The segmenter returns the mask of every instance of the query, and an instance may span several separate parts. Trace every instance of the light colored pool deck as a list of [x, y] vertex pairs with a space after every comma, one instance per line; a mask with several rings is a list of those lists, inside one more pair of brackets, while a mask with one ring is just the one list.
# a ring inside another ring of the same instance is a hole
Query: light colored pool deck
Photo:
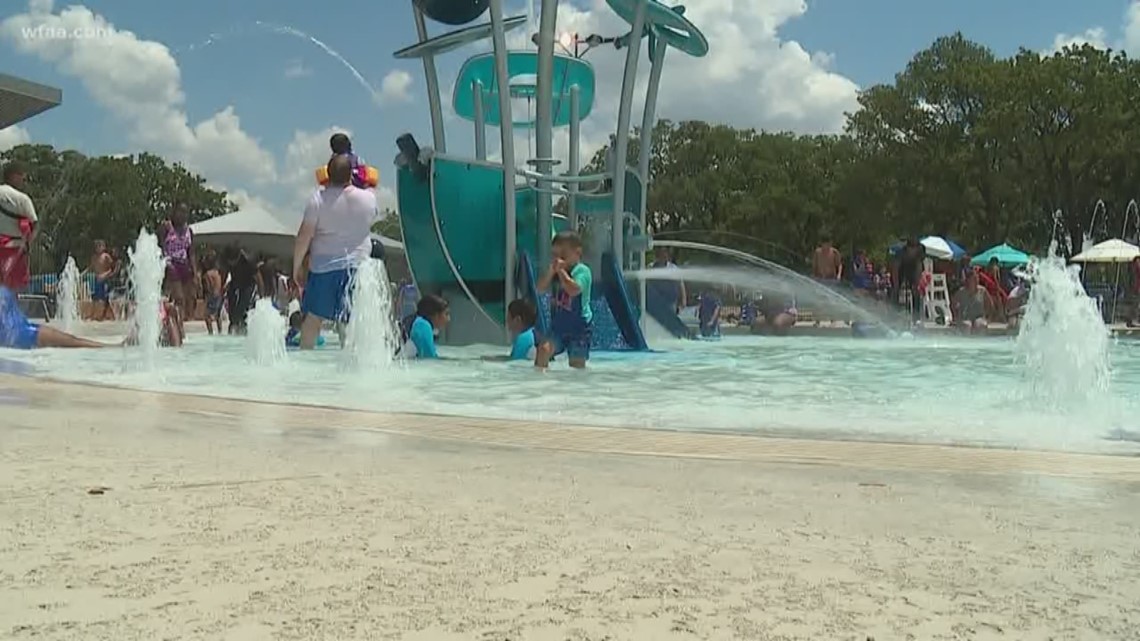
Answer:
[[677, 639], [1131, 639], [1140, 623], [1140, 458], [1056, 453], [791, 439], [583, 427], [274, 405], [0, 377], [0, 639], [288, 639], [524, 640]]

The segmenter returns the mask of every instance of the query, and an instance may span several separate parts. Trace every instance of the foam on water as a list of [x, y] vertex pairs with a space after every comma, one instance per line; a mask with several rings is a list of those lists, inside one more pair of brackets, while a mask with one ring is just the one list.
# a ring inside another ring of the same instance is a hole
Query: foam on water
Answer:
[[159, 247], [156, 236], [150, 233], [145, 228], [140, 230], [139, 235], [133, 248], [128, 249], [129, 266], [128, 273], [130, 290], [135, 304], [129, 321], [131, 332], [137, 335], [140, 358], [138, 365], [149, 370], [155, 367], [157, 353], [160, 346], [161, 325], [160, 314], [162, 302], [162, 286], [165, 274], [166, 262]]
[[250, 312], [247, 319], [247, 334], [244, 339], [246, 361], [254, 365], [267, 366], [275, 366], [285, 362], [287, 358], [285, 340], [287, 321], [274, 306], [271, 298], [260, 298]]
[[505, 353], [502, 346], [441, 347], [447, 361], [415, 363], [365, 375], [346, 369], [341, 349], [319, 349], [288, 361], [290, 375], [276, 375], [259, 366], [233, 367], [243, 361], [243, 342], [226, 338], [188, 341], [183, 348], [160, 350], [154, 372], [125, 371], [99, 350], [5, 351], [4, 358], [33, 366], [34, 375], [142, 389], [286, 403], [302, 403], [358, 409], [676, 430], [711, 430], [808, 437], [987, 445], [1140, 454], [1140, 345], [1123, 340], [1112, 346], [1113, 383], [1105, 403], [1073, 403], [1073, 410], [1063, 412], [1024, 391], [1025, 368], [1012, 339], [972, 339], [946, 335], [898, 340], [792, 337], [732, 337], [716, 342], [689, 341], [664, 344], [665, 353], [596, 353], [586, 372], [572, 372], [559, 360], [547, 375], [537, 375], [530, 363], [483, 363], [480, 357]]
[[80, 273], [73, 257], [69, 255], [64, 268], [60, 274], [56, 294], [56, 318], [65, 332], [73, 332], [80, 320], [79, 299], [79, 290], [81, 283]]
[[343, 364], [346, 369], [360, 371], [388, 369], [392, 365], [399, 335], [393, 316], [391, 289], [383, 260], [368, 259], [364, 261], [356, 271], [351, 284], [350, 319], [345, 332], [345, 348], [343, 352]]

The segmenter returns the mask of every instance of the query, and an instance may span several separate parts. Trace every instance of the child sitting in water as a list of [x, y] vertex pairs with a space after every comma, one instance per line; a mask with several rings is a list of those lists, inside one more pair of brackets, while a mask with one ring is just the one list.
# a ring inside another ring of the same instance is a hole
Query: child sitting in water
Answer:
[[63, 332], [47, 325], [41, 325], [31, 322], [20, 308], [17, 296], [7, 288], [0, 285], [0, 348], [27, 350], [42, 348], [104, 348], [114, 346], [89, 340]]
[[[160, 301], [159, 312], [160, 329], [159, 342], [160, 347], [181, 347], [183, 343], [182, 323], [177, 306], [164, 296]], [[136, 321], [132, 321], [128, 335], [123, 344], [129, 346], [137, 346], [139, 342], [139, 328]], [[137, 308], [137, 303], [132, 302], [129, 308], [133, 314]]]
[[450, 322], [449, 306], [446, 300], [437, 295], [427, 294], [419, 300], [415, 314], [404, 319], [401, 323], [401, 347], [396, 351], [399, 357], [407, 359], [439, 359], [435, 338]]
[[483, 360], [492, 361], [533, 361], [536, 355], [536, 347], [535, 326], [537, 318], [537, 311], [533, 303], [526, 299], [516, 299], [509, 304], [507, 310], [507, 326], [512, 338], [512, 348], [510, 354], [504, 357], [487, 357]]
[[[289, 317], [289, 328], [286, 333], [285, 340], [287, 347], [300, 347], [300, 335], [301, 329], [304, 319], [304, 314], [299, 311], [295, 311]], [[320, 347], [325, 344], [325, 340], [323, 336], [318, 334], [316, 341], [316, 346]]]

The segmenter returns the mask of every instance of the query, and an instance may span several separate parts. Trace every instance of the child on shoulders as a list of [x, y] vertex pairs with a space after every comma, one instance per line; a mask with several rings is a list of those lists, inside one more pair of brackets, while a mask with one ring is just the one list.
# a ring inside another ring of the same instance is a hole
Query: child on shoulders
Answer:
[[537, 287], [540, 293], [553, 288], [550, 335], [542, 337], [536, 349], [535, 368], [546, 369], [552, 357], [565, 352], [568, 357], [570, 368], [585, 369], [589, 356], [592, 331], [592, 310], [591, 305], [592, 273], [589, 267], [581, 262], [583, 246], [580, 236], [573, 231], [563, 231], [556, 235], [552, 244], [553, 260], [548, 270], [539, 280]]
[[401, 346], [397, 351], [398, 357], [408, 359], [439, 359], [436, 341], [436, 337], [450, 322], [449, 304], [441, 296], [429, 294], [422, 297], [417, 304], [416, 313], [404, 319], [401, 323]]

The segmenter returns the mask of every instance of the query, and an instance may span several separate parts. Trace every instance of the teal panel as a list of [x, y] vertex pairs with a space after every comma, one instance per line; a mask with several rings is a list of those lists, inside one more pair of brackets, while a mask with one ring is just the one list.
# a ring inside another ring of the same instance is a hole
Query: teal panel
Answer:
[[[577, 196], [577, 211], [582, 216], [612, 216], [613, 206], [613, 194], [594, 194], [582, 193]], [[627, 171], [625, 186], [625, 211], [636, 215], [640, 213], [641, 190], [641, 179], [635, 171]]]
[[405, 251], [409, 266], [420, 289], [424, 292], [437, 293], [448, 287], [458, 286], [440, 247], [433, 220], [430, 185], [426, 180], [422, 182], [416, 179], [408, 168], [402, 167], [397, 170], [397, 201]]
[[[694, 57], [704, 57], [709, 49], [708, 41], [702, 32], [687, 19], [683, 17], [684, 7], [678, 6], [671, 8], [656, 0], [646, 0], [646, 23], [653, 29], [654, 33], [672, 47]], [[638, 3], [643, 0], [607, 0], [607, 4], [621, 17], [632, 25]]]
[[433, 185], [436, 213], [439, 218], [442, 237], [458, 270], [465, 281], [503, 281], [505, 272], [505, 218], [503, 203], [503, 171], [498, 167], [439, 158], [433, 160]]
[[[487, 125], [499, 126], [501, 122], [498, 85], [495, 72], [495, 61], [493, 53], [484, 53], [468, 59], [462, 67], [453, 92], [453, 106], [457, 115], [469, 121], [474, 121], [475, 113], [474, 91], [476, 82], [482, 83], [484, 120]], [[552, 89], [553, 93], [553, 123], [555, 127], [567, 126], [570, 121], [570, 88], [576, 85], [579, 89], [579, 112], [581, 120], [585, 120], [592, 111], [596, 88], [596, 81], [593, 69], [586, 61], [559, 54], [554, 56]], [[535, 85], [533, 78], [537, 72], [537, 53], [525, 51], [508, 52], [508, 78], [531, 77], [526, 82], [511, 86], [510, 91], [517, 96], [525, 97], [534, 95]], [[529, 127], [534, 125], [534, 120], [515, 118], [512, 124], [516, 127]]]

